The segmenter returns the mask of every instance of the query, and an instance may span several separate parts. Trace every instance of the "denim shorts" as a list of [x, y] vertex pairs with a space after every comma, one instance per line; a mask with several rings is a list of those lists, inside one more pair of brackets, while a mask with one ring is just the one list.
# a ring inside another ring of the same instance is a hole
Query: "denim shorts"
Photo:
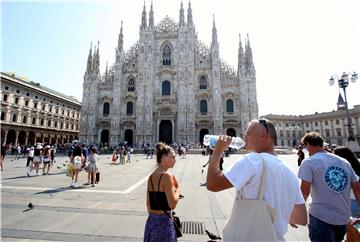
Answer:
[[322, 221], [319, 219], [315, 217], [310, 214], [309, 225], [308, 224], [309, 230], [309, 236], [311, 241], [314, 242], [340, 242], [343, 240], [346, 233], [346, 225], [332, 225]]

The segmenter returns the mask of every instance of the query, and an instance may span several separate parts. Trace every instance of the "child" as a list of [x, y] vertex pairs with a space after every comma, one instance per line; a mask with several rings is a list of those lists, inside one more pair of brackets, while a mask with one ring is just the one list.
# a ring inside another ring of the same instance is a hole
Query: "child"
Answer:
[[112, 156], [112, 164], [114, 165], [117, 159], [116, 149], [115, 151], [114, 149]]
[[131, 163], [131, 154], [133, 150], [134, 149], [129, 149], [127, 153], [127, 162]]

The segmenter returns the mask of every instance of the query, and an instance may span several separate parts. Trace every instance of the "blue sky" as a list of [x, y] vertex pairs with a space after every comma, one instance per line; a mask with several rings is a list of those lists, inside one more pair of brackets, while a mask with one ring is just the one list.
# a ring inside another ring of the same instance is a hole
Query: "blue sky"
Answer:
[[[237, 66], [238, 33], [244, 37], [249, 32], [257, 75], [258, 97], [260, 114], [276, 113], [281, 114], [305, 114], [335, 109], [338, 89], [327, 85], [330, 75], [352, 70], [360, 72], [360, 34], [358, 24], [360, 20], [360, 6], [357, 0], [342, 1], [338, 0], [223, 0], [192, 0], [192, 7], [194, 21], [199, 38], [209, 45], [211, 39], [212, 15], [215, 14], [221, 58], [233, 66]], [[68, 95], [72, 95], [81, 100], [82, 94], [82, 84], [90, 43], [100, 41], [101, 70], [105, 70], [106, 62], [113, 63], [121, 19], [124, 21], [124, 46], [126, 50], [138, 40], [143, 0], [121, 1], [60, 1], [46, 2], [6, 1], [2, 3], [2, 66], [1, 71], [14, 72], [20, 76], [24, 76], [43, 85]], [[153, 0], [156, 24], [167, 14], [177, 22], [179, 12], [180, 0]], [[348, 96], [350, 105], [360, 104], [360, 79], [355, 83], [351, 83]], [[146, 0], [147, 12], [149, 12], [150, 0]], [[187, 1], [183, 1], [186, 15]]]

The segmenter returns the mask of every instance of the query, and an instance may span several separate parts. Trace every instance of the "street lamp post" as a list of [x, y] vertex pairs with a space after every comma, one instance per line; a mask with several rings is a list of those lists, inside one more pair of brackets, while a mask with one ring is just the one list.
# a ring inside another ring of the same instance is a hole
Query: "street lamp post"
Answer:
[[348, 107], [348, 103], [346, 93], [346, 88], [348, 87], [349, 83], [349, 77], [350, 75], [350, 80], [354, 83], [358, 78], [358, 73], [352, 71], [348, 73], [345, 72], [344, 71], [340, 79], [337, 75], [332, 75], [329, 81], [329, 85], [332, 86], [334, 85], [335, 81], [337, 81], [339, 86], [339, 88], [343, 89], [345, 102], [345, 106], [347, 118], [347, 125], [349, 137], [348, 136], [348, 141], [355, 141], [353, 132], [352, 127], [352, 122], [350, 114]]

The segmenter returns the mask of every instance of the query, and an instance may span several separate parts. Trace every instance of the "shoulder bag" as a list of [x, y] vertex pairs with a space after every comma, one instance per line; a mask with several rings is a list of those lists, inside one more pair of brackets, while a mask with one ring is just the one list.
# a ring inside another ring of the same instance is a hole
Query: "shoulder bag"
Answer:
[[264, 194], [266, 178], [266, 164], [263, 159], [262, 164], [263, 165], [258, 200], [246, 200], [242, 199], [239, 191], [236, 192], [236, 199], [234, 203], [230, 218], [229, 218], [224, 227], [223, 232], [224, 241], [277, 241], [273, 225], [276, 215], [276, 211], [264, 201]]

